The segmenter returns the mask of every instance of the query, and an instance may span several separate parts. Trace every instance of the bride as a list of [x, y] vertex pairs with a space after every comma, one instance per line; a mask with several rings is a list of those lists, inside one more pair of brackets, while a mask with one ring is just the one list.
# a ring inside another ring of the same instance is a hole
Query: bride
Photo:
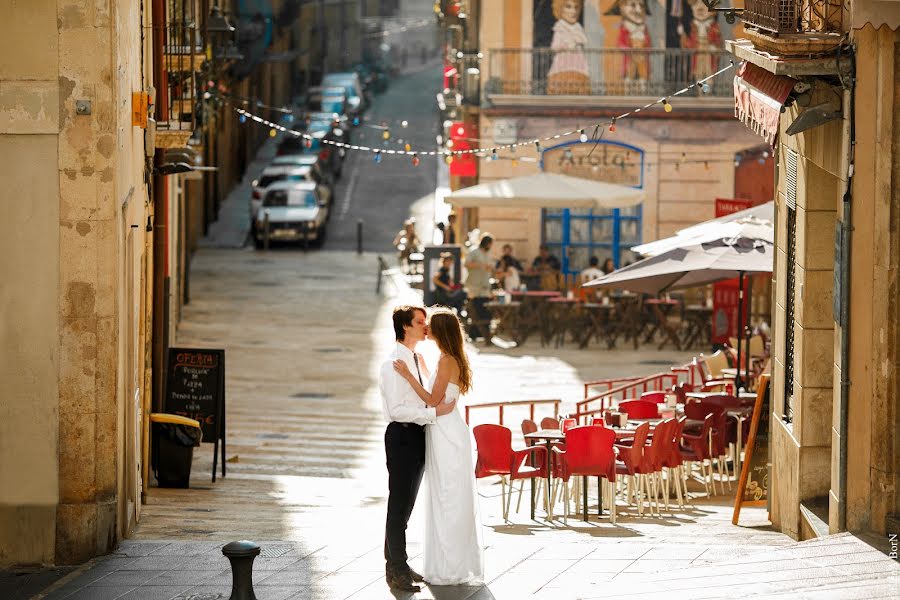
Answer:
[[[426, 426], [426, 453], [425, 472], [428, 478], [428, 490], [423, 578], [430, 584], [439, 585], [467, 584], [474, 585], [483, 584], [483, 551], [469, 429], [458, 409], [438, 418], [435, 424]], [[441, 307], [433, 311], [428, 324], [428, 336], [435, 341], [441, 352], [436, 371], [428, 380], [427, 389], [422, 386], [403, 361], [394, 361], [394, 367], [409, 383], [424, 402], [430, 406], [451, 402], [467, 392], [471, 386], [471, 371], [464, 351], [462, 329], [456, 314], [449, 309]]]

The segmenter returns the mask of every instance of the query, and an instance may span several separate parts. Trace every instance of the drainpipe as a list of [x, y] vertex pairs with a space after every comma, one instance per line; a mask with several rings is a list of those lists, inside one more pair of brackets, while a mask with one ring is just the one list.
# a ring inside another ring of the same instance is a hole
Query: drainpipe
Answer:
[[[153, 275], [152, 340], [153, 406], [156, 411], [162, 411], [166, 353], [168, 344], [168, 301], [169, 291], [168, 254], [168, 203], [166, 178], [154, 173], [153, 180], [154, 221], [153, 225]], [[159, 123], [168, 121], [167, 75], [164, 62], [163, 49], [165, 38], [165, 0], [152, 0], [152, 47], [154, 86], [156, 90], [156, 118]], [[154, 164], [159, 165], [162, 161], [162, 154], [155, 154]]]
[[842, 201], [841, 234], [842, 248], [840, 266], [840, 320], [841, 332], [840, 355], [841, 367], [840, 380], [839, 417], [839, 448], [838, 493], [840, 508], [838, 515], [838, 531], [847, 531], [847, 472], [849, 393], [851, 382], [849, 378], [849, 339], [850, 325], [849, 321], [850, 287], [850, 256], [852, 225], [852, 180], [854, 172], [855, 134], [854, 110], [855, 106], [854, 97], [855, 77], [854, 58], [851, 54], [850, 86], [845, 86], [843, 94], [843, 104], [845, 112], [842, 135], [842, 172], [847, 182]]

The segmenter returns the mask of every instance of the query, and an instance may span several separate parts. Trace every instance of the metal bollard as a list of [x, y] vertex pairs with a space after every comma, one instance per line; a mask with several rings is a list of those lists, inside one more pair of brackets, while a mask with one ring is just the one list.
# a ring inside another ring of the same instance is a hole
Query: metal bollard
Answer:
[[264, 249], [267, 250], [269, 249], [270, 237], [270, 227], [269, 212], [265, 210], [264, 215], [263, 229], [264, 245]]
[[363, 222], [361, 219], [357, 221], [357, 254], [360, 255], [363, 253]]
[[254, 542], [244, 540], [231, 542], [222, 547], [222, 553], [230, 560], [233, 578], [233, 585], [230, 600], [257, 600], [252, 585], [252, 567], [255, 557], [260, 554], [260, 547]]

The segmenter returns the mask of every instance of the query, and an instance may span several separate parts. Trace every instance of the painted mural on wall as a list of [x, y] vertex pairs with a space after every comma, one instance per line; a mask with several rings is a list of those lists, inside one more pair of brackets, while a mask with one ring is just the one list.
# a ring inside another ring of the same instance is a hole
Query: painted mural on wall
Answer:
[[533, 0], [533, 47], [540, 50], [534, 54], [532, 69], [536, 80], [540, 80], [547, 94], [586, 94], [625, 95], [671, 93], [676, 85], [682, 86], [706, 77], [721, 67], [718, 53], [724, 46], [724, 40], [742, 36], [741, 23], [730, 25], [707, 8], [702, 0]]

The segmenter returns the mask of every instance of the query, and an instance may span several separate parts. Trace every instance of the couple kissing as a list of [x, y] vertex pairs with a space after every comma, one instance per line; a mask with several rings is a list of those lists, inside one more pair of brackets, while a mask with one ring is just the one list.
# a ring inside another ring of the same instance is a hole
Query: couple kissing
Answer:
[[[399, 306], [392, 311], [396, 345], [380, 371], [380, 386], [386, 422], [385, 447], [389, 486], [385, 539], [386, 581], [392, 589], [410, 592], [421, 591], [416, 584], [423, 581], [433, 585], [478, 584], [483, 583], [483, 552], [469, 428], [457, 408], [457, 402], [471, 387], [471, 371], [464, 349], [462, 327], [455, 313], [444, 307], [433, 308], [430, 315], [420, 306]], [[423, 575], [410, 569], [406, 548], [406, 530], [423, 476], [427, 474], [427, 486]], [[441, 353], [433, 374], [415, 348], [427, 338], [435, 342]]]

